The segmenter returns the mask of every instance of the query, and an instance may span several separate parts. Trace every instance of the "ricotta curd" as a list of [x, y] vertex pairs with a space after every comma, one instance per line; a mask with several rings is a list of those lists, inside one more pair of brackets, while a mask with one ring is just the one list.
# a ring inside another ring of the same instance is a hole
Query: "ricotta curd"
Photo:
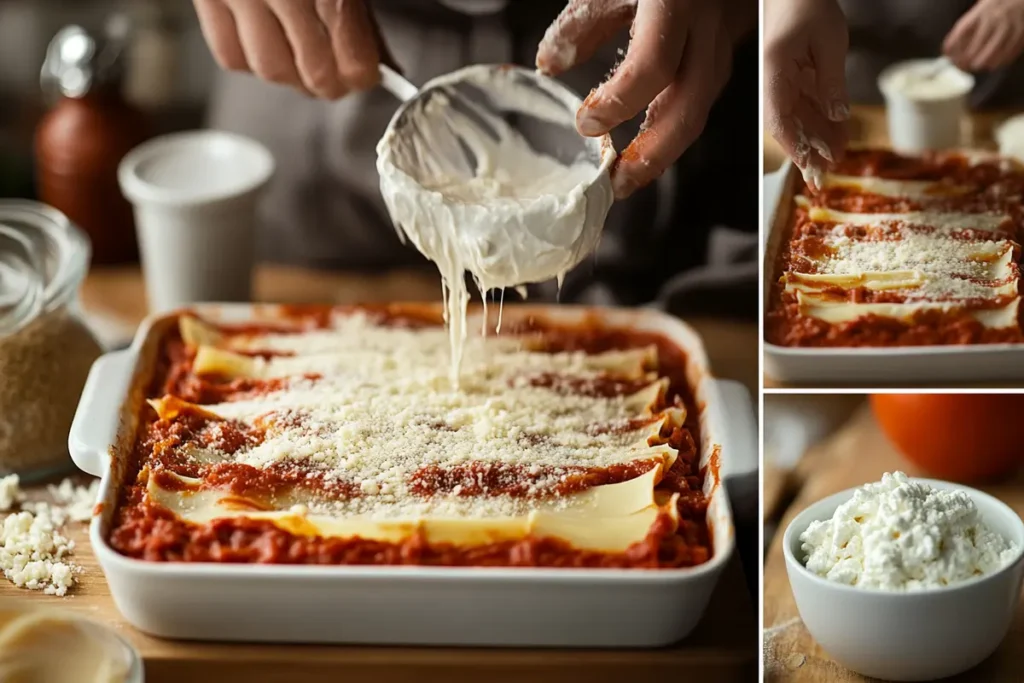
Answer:
[[923, 482], [911, 480], [902, 472], [884, 474], [880, 482], [867, 484], [857, 490], [851, 499], [838, 507], [830, 519], [812, 522], [800, 536], [807, 569], [831, 581], [864, 588], [892, 591], [908, 591], [939, 588], [996, 571], [1014, 560], [1019, 555], [1019, 548], [986, 525], [970, 495], [962, 490], [937, 489]]

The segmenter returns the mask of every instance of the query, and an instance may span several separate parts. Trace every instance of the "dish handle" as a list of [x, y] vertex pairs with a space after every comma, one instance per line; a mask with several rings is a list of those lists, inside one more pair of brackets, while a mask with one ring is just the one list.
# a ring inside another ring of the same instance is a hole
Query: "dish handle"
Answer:
[[[782, 193], [785, 188], [787, 176], [791, 171], [792, 162], [787, 160], [776, 171], [764, 175], [762, 181], [764, 202], [763, 207], [763, 226], [769, 226], [773, 224], [775, 213], [782, 198]], [[763, 232], [763, 240], [767, 242], [770, 230], [766, 228]]]
[[720, 470], [721, 481], [726, 487], [735, 519], [755, 523], [759, 515], [759, 468], [758, 427], [754, 405], [749, 391], [742, 383], [731, 380], [714, 380], [720, 402], [724, 409], [721, 413], [723, 424], [717, 425], [715, 433], [724, 454]]
[[122, 398], [126, 393], [133, 366], [133, 355], [130, 349], [104, 354], [93, 365], [86, 380], [70, 430], [68, 444], [72, 459], [80, 469], [94, 476], [103, 477], [109, 465], [109, 449], [114, 442], [119, 424], [119, 414]]

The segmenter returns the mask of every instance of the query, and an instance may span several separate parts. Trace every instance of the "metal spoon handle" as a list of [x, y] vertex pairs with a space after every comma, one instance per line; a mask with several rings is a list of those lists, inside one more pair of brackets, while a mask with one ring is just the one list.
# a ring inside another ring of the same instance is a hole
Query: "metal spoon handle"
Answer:
[[396, 71], [382, 62], [379, 66], [381, 77], [381, 85], [398, 99], [404, 102], [412, 99], [418, 94], [418, 88]]

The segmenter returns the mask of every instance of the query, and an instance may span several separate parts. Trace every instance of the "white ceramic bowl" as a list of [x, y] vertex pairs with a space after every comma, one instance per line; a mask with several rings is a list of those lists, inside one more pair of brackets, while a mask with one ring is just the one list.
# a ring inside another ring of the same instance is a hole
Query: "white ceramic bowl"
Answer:
[[963, 142], [962, 126], [967, 108], [967, 98], [975, 83], [973, 76], [949, 64], [946, 68], [946, 89], [925, 94], [914, 92], [901, 79], [917, 71], [937, 68], [935, 60], [911, 60], [890, 65], [878, 76], [878, 86], [885, 99], [890, 143], [894, 149], [906, 152], [916, 152], [960, 147]]
[[[830, 581], [805, 569], [800, 537], [812, 521], [829, 519], [837, 508], [852, 497], [856, 489], [850, 489], [816, 502], [798, 515], [787, 527], [783, 541], [788, 576], [802, 621], [821, 646], [840, 664], [865, 676], [898, 681], [921, 681], [947, 677], [970, 669], [988, 657], [1004, 639], [1019, 603], [1024, 569], [1024, 553], [1019, 552], [1014, 561], [996, 572], [939, 589], [899, 592], [860, 588]], [[938, 489], [962, 489], [972, 497], [987, 525], [1024, 550], [1024, 523], [1012, 509], [987, 493], [941, 481], [917, 479]]]
[[999, 151], [1001, 155], [1013, 157], [1024, 162], [1024, 115], [1017, 115], [1007, 119], [995, 129], [994, 137], [999, 146]]

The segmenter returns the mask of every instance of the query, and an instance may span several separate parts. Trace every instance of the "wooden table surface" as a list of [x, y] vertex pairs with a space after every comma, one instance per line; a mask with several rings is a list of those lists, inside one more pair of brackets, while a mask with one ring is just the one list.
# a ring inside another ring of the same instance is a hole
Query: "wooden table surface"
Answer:
[[[106, 582], [92, 554], [84, 525], [72, 526], [69, 534], [78, 543], [74, 561], [85, 567], [80, 586], [64, 600], [14, 588], [11, 584], [0, 582], [0, 599], [23, 598], [63, 606], [89, 615], [114, 627], [138, 648], [146, 662], [147, 682], [281, 683], [335, 681], [384, 683], [411, 679], [449, 683], [487, 681], [563, 681], [584, 679], [588, 682], [665, 679], [684, 674], [695, 680], [750, 681], [757, 676], [756, 614], [736, 557], [729, 565], [712, 598], [707, 614], [690, 637], [675, 647], [653, 650], [613, 651], [307, 646], [233, 645], [180, 642], [148, 637], [126, 623], [113, 605]], [[397, 273], [382, 275], [345, 275], [276, 267], [260, 267], [256, 279], [256, 296], [259, 301], [348, 303], [399, 300], [431, 301], [439, 298], [440, 286], [436, 275], [425, 273]], [[698, 320], [689, 322], [703, 335], [716, 375], [740, 380], [757, 392], [757, 325]], [[132, 328], [146, 315], [144, 290], [138, 269], [95, 270], [83, 288], [83, 304], [87, 312]]]
[[[851, 109], [850, 138], [853, 144], [884, 146], [889, 145], [885, 107], [856, 105]], [[988, 111], [972, 113], [965, 127], [966, 146], [978, 148], [995, 148], [993, 134], [999, 124], [1020, 111]], [[789, 383], [776, 380], [765, 373], [763, 380], [764, 389], [781, 388], [902, 388], [908, 386], [906, 382], [894, 383], [874, 382], [863, 384], [854, 382], [838, 383], [817, 382], [806, 384]], [[786, 159], [786, 155], [776, 141], [766, 132], [764, 136], [763, 160], [765, 174], [779, 169]], [[977, 388], [1020, 388], [1021, 383], [991, 382], [943, 382], [939, 383], [915, 382], [912, 386], [923, 389], [964, 387]]]
[[[782, 549], [782, 531], [796, 515], [811, 504], [834, 493], [878, 479], [884, 473], [899, 469], [912, 476], [922, 474], [896, 452], [878, 428], [866, 405], [835, 435], [810, 450], [800, 464], [802, 485], [783, 516], [766, 557], [764, 575], [764, 662], [766, 683], [850, 683], [870, 680], [837, 665], [815, 642], [801, 622], [788, 581]], [[953, 683], [1016, 682], [1024, 680], [1024, 659], [1020, 655], [1019, 645], [1024, 639], [1024, 603], [1021, 603], [1007, 639], [993, 655], [974, 670], [948, 680]], [[1024, 513], [1024, 476], [983, 489], [1010, 505], [1019, 513]]]

